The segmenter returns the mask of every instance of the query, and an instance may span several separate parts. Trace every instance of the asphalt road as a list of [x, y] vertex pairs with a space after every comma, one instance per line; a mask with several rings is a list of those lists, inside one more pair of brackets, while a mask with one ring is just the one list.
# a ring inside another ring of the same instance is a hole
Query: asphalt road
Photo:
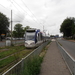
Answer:
[[[14, 39], [13, 44], [18, 44], [24, 42], [24, 40], [17, 40], [15, 41]], [[0, 47], [6, 46], [6, 41], [0, 41]], [[7, 39], [7, 41], [8, 41], [8, 40]]]
[[61, 39], [59, 39], [57, 40], [61, 43], [59, 44], [62, 44], [63, 48], [75, 59], [75, 42], [73, 42]]

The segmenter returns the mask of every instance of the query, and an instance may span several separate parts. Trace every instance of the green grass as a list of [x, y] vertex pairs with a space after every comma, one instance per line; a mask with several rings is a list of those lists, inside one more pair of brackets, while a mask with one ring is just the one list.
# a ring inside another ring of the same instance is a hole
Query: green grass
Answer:
[[26, 64], [25, 62], [25, 66], [23, 72], [22, 71], [21, 75], [38, 75], [40, 72], [41, 64], [43, 60], [43, 57], [37, 56], [39, 57], [35, 57], [27, 62]]
[[[5, 67], [6, 66], [11, 65], [9, 64], [15, 61], [17, 61], [17, 62], [22, 58], [24, 57], [32, 51], [33, 50], [23, 50], [26, 48], [23, 46], [12, 46], [14, 47], [9, 48], [11, 47], [5, 47], [10, 50], [6, 51], [2, 52], [4, 53], [5, 52], [5, 55], [9, 54], [9, 55], [14, 53], [17, 52], [17, 53], [12, 56], [9, 57], [5, 59], [0, 61], [0, 69]], [[25, 63], [24, 68], [24, 69], [21, 73], [21, 75], [36, 75], [40, 73], [40, 70], [41, 64], [43, 60], [44, 55], [42, 54], [41, 56], [37, 56], [36, 58], [36, 56], [32, 58], [32, 59], [27, 61], [27, 63]], [[44, 48], [44, 50], [42, 52], [46, 50], [48, 48]], [[2, 53], [1, 51], [0, 55]], [[2, 55], [4, 55], [3, 53]], [[14, 73], [13, 75], [15, 75]], [[5, 70], [5, 69], [4, 68], [4, 70]], [[2, 70], [1, 71], [2, 73]]]
[[[42, 60], [43, 62], [43, 58], [44, 57], [36, 56], [31, 59], [27, 60], [27, 62], [25, 62], [24, 67], [24, 69], [20, 72], [18, 72], [18, 75], [38, 75], [40, 72], [41, 66]], [[10, 74], [13, 75], [17, 75], [15, 74]]]
[[12, 56], [8, 57], [8, 58], [1, 61], [0, 62], [0, 68], [2, 68], [15, 60], [15, 57], [13, 56]]
[[10, 63], [16, 60], [18, 61], [19, 60], [23, 57], [27, 55], [27, 54], [31, 52], [32, 51], [25, 50], [23, 51], [19, 52], [21, 53], [14, 54], [14, 55], [9, 57], [5, 59], [0, 61], [0, 68], [2, 68], [9, 64]]
[[12, 54], [20, 51], [25, 49], [25, 46], [15, 46], [11, 47], [6, 47], [6, 49], [9, 49], [2, 52], [0, 52], [0, 59]]
[[20, 60], [32, 51], [33, 50], [25, 50], [25, 46], [15, 46], [11, 47], [6, 47], [2, 49], [6, 49], [5, 48], [10, 50], [5, 50], [1, 52], [0, 53], [0, 59], [10, 55], [13, 54], [13, 55], [9, 57], [2, 60], [0, 60], [0, 72], [2, 72], [6, 69], [10, 67]]

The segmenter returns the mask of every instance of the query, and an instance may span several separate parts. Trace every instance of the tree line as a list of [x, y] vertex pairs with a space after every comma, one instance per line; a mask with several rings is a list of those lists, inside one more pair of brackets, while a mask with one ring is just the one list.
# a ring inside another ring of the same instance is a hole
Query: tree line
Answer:
[[66, 18], [63, 22], [60, 27], [60, 32], [63, 33], [63, 37], [66, 38], [68, 38], [75, 39], [75, 18], [73, 17], [68, 17], [70, 18]]
[[[64, 20], [61, 25], [60, 28], [60, 32], [63, 33], [63, 37], [66, 38], [71, 38], [75, 39], [75, 18], [74, 17], [70, 17], [65, 19]], [[9, 18], [5, 17], [7, 16], [5, 15], [4, 14], [0, 12], [0, 40], [2, 40], [2, 36], [11, 36], [10, 32], [11, 34], [11, 31], [9, 29], [9, 23], [10, 25]], [[16, 24], [14, 27], [14, 31], [12, 33], [13, 37], [19, 37], [17, 38], [23, 37], [26, 30], [26, 29], [31, 28], [29, 26], [23, 27], [23, 25], [21, 24]]]
[[[1, 40], [7, 36], [11, 36], [11, 30], [9, 30], [9, 26], [10, 22], [9, 23], [9, 18], [5, 17], [7, 16], [5, 15], [4, 14], [0, 12], [0, 40], [3, 41]], [[23, 25], [21, 24], [16, 24], [14, 27], [14, 31], [12, 33], [13, 37], [19, 37], [17, 38], [23, 37], [26, 30], [26, 29], [31, 28], [29, 26], [23, 27]]]

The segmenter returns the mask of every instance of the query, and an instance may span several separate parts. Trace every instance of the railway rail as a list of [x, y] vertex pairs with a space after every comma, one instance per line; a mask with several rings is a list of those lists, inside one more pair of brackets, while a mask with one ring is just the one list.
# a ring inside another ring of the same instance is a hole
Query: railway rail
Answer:
[[12, 61], [6, 65], [2, 66], [0, 66], [0, 74], [6, 71], [7, 70], [19, 61], [28, 54], [32, 51], [34, 50], [32, 49], [23, 49], [23, 50], [16, 52], [6, 56], [6, 57], [1, 58], [0, 61], [0, 65], [2, 65], [1, 61], [2, 62], [5, 60], [7, 60], [5, 63], [8, 61], [8, 58], [13, 57], [16, 59], [13, 61]]

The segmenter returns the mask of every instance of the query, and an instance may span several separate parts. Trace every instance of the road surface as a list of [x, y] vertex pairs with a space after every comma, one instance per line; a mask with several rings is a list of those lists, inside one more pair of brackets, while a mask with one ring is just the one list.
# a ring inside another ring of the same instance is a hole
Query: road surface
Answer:
[[75, 60], [75, 42], [68, 41], [63, 39], [58, 39], [58, 41], [64, 48]]

